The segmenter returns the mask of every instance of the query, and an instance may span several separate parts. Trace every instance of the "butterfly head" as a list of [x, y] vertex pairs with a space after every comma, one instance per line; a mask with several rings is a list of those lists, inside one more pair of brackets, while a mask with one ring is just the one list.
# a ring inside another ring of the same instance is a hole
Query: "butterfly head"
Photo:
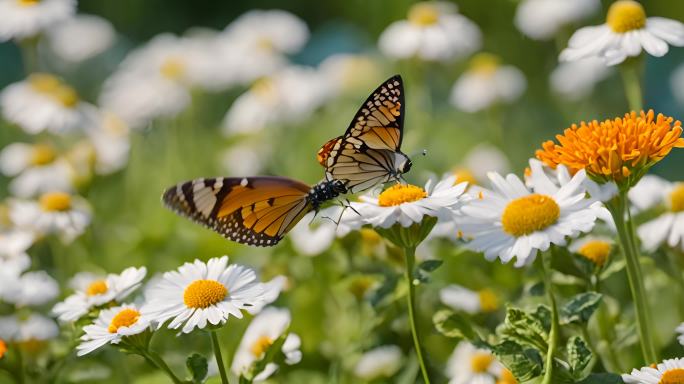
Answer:
[[412, 162], [410, 158], [405, 154], [401, 152], [395, 152], [395, 177], [400, 178], [404, 174], [409, 172], [412, 166]]

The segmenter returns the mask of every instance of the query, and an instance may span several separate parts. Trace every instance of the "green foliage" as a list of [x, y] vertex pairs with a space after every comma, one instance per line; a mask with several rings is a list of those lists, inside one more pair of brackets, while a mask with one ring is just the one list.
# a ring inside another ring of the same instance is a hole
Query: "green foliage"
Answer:
[[570, 372], [575, 379], [580, 379], [584, 377], [583, 372], [590, 362], [593, 356], [585, 340], [578, 336], [573, 336], [568, 341], [566, 346], [567, 352], [567, 360], [569, 364]]
[[601, 303], [602, 295], [595, 292], [584, 292], [575, 296], [560, 309], [560, 324], [575, 324], [586, 325], [592, 315]]
[[471, 323], [471, 321], [461, 314], [452, 311], [448, 309], [443, 309], [436, 312], [433, 316], [433, 323], [438, 331], [445, 336], [452, 338], [460, 338], [473, 341], [479, 338], [478, 337]]
[[207, 358], [197, 353], [194, 353], [186, 358], [186, 367], [190, 375], [192, 382], [197, 384], [202, 383], [205, 379], [208, 373], [208, 363]]
[[506, 340], [499, 344], [492, 346], [492, 350], [494, 354], [513, 374], [519, 381], [525, 381], [530, 380], [541, 375], [543, 368], [543, 361], [541, 353], [536, 348], [526, 348], [511, 340]]

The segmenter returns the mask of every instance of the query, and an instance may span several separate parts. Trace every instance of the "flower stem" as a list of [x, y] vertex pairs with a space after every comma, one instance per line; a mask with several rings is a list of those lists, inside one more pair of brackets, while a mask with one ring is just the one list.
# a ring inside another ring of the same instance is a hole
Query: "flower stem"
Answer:
[[404, 247], [406, 269], [405, 272], [405, 277], [408, 288], [407, 302], [409, 315], [409, 322], [417, 357], [425, 384], [430, 384], [428, 373], [422, 352], [415, 315], [415, 287], [413, 283], [413, 271], [415, 263], [415, 247]]
[[613, 218], [616, 225], [619, 240], [625, 257], [627, 274], [631, 292], [635, 308], [637, 324], [642, 352], [646, 364], [650, 364], [658, 361], [654, 339], [651, 331], [653, 328], [650, 312], [639, 261], [639, 255], [637, 249], [633, 223], [629, 212], [627, 195], [627, 191], [621, 191], [607, 206]]
[[541, 384], [553, 384], [553, 373], [554, 353], [557, 347], [559, 327], [559, 318], [556, 300], [553, 292], [553, 288], [551, 280], [551, 252], [544, 252], [542, 255], [542, 261], [541, 261], [544, 283], [545, 290], [550, 303], [552, 312], [551, 325], [548, 340], [548, 347], [545, 362], [545, 372]]
[[215, 330], [211, 330], [210, 332], [212, 343], [213, 348], [216, 361], [220, 375], [222, 384], [229, 384], [229, 382], [226, 371], [223, 359], [219, 342], [218, 337]]
[[151, 365], [155, 366], [166, 373], [169, 378], [171, 379], [174, 384], [183, 384], [184, 382], [176, 376], [170, 368], [161, 357], [156, 353], [150, 350], [140, 349], [140, 353]]
[[640, 77], [638, 71], [638, 61], [629, 61], [622, 64], [620, 70], [629, 107], [632, 111], [638, 112], [643, 109], [643, 99], [640, 81]]

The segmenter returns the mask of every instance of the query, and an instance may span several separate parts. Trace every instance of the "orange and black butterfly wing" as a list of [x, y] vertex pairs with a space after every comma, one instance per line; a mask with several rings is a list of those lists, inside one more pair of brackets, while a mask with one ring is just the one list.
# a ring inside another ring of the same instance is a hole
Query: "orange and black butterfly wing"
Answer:
[[178, 184], [166, 190], [162, 198], [164, 204], [179, 215], [186, 217], [215, 231], [229, 239], [243, 244], [259, 246], [272, 246], [278, 243], [284, 236], [312, 207], [307, 198], [310, 189], [309, 185], [287, 178], [275, 177], [222, 178], [202, 178]]
[[349, 193], [357, 193], [373, 187], [379, 184], [385, 183], [391, 180], [395, 166], [396, 156], [396, 152], [385, 149], [374, 149], [366, 147], [365, 145], [357, 146], [343, 140], [342, 139], [331, 151], [328, 158], [328, 165], [326, 175], [328, 179], [342, 180]]

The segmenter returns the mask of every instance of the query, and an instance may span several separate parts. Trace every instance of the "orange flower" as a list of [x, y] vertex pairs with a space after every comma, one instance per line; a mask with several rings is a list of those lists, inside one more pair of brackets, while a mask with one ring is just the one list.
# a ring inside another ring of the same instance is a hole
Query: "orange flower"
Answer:
[[1, 339], [0, 340], [0, 359], [2, 359], [7, 351], [7, 347], [5, 342]]
[[650, 167], [662, 159], [675, 147], [684, 147], [684, 138], [680, 137], [682, 133], [681, 121], [659, 114], [654, 118], [653, 109], [639, 114], [632, 112], [621, 118], [599, 122], [595, 120], [588, 123], [581, 122], [579, 126], [574, 124], [561, 135], [556, 135], [559, 145], [552, 141], [543, 142], [542, 149], [536, 151], [537, 158], [553, 168], [560, 164], [565, 164], [573, 173], [585, 168], [588, 175], [600, 182], [616, 181], [620, 186], [632, 187]]

